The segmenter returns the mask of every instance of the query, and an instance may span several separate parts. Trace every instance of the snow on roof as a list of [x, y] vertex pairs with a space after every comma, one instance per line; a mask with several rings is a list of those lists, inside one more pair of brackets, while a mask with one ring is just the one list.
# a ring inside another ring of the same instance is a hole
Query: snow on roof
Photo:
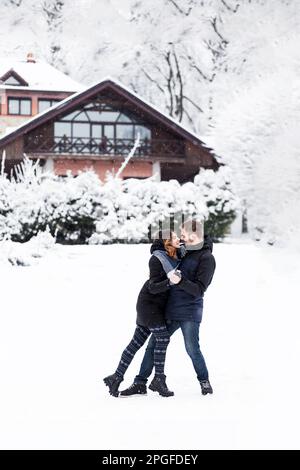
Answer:
[[[18, 126], [16, 127], [9, 127], [9, 130], [6, 131], [5, 137], [10, 134], [16, 131], [16, 130], [20, 130], [24, 127], [28, 125], [29, 123], [33, 122], [42, 116], [47, 114], [51, 109], [51, 111], [54, 109], [59, 108], [69, 101], [75, 97], [79, 95], [84, 91], [85, 91], [91, 87], [85, 87], [83, 90], [79, 91], [56, 103], [51, 107], [47, 108], [43, 111], [39, 113], [31, 118], [27, 120]], [[1, 143], [1, 139], [5, 136], [2, 135], [0, 138]]]
[[6, 88], [27, 90], [60, 91], [76, 92], [85, 88], [83, 85], [72, 79], [67, 75], [45, 62], [37, 60], [31, 61], [6, 58], [0, 58], [0, 78], [2, 76], [12, 69], [27, 82], [29, 86], [0, 85], [0, 89]]
[[[101, 82], [104, 81], [109, 80], [113, 82], [138, 99], [142, 101], [148, 106], [167, 119], [172, 122], [198, 140], [201, 140], [201, 137], [197, 134], [193, 132], [185, 126], [180, 123], [166, 113], [165, 113], [160, 109], [151, 103], [147, 101], [139, 95], [117, 80], [108, 76], [108, 77], [104, 78]], [[203, 142], [203, 147], [207, 145]]]
[[[89, 89], [90, 89], [105, 82], [111, 82], [115, 84], [135, 97], [164, 117], [189, 134], [193, 137], [199, 142], [200, 141], [203, 147], [206, 147], [208, 151], [213, 151], [206, 143], [202, 141], [200, 136], [194, 133], [177, 121], [168, 115], [152, 104], [148, 102], [141, 97], [116, 79], [109, 76], [106, 76], [98, 82], [96, 82], [91, 85], [86, 87], [78, 92], [73, 94], [61, 101], [55, 104], [51, 107], [38, 114], [12, 130], [5, 135], [5, 137], [10, 134], [18, 130], [19, 130], [38, 119], [43, 115], [45, 115], [51, 111], [55, 109], [62, 108], [67, 103]], [[0, 144], [2, 139], [0, 138]]]
[[0, 136], [3, 137], [7, 135], [10, 134], [15, 131], [18, 127], [19, 126], [9, 126], [4, 129], [4, 133]]

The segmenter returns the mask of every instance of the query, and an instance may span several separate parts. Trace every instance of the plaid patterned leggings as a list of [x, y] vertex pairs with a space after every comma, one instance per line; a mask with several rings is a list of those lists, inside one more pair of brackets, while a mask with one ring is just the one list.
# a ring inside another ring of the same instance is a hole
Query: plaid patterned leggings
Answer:
[[170, 341], [170, 336], [166, 326], [158, 326], [149, 328], [137, 325], [132, 339], [123, 352], [118, 366], [115, 373], [123, 378], [123, 377], [137, 351], [143, 346], [150, 335], [153, 334], [156, 341], [156, 345], [154, 351], [154, 366], [156, 375], [163, 375], [164, 373], [166, 350]]

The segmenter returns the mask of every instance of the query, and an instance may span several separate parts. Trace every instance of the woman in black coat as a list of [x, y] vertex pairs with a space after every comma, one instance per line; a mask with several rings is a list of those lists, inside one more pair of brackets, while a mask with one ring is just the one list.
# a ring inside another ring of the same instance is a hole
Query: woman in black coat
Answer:
[[[180, 252], [179, 247], [180, 241], [176, 234], [172, 231], [170, 239], [159, 239], [155, 240], [150, 249], [152, 255], [149, 261], [149, 266], [150, 274], [149, 278], [144, 284], [138, 296], [136, 307], [137, 311], [136, 327], [133, 338], [123, 352], [118, 366], [115, 373], [105, 378], [104, 382], [109, 388], [110, 394], [118, 398], [119, 394], [119, 385], [123, 381], [124, 375], [137, 351], [142, 347], [150, 335], [154, 334], [156, 341], [156, 347], [154, 351], [154, 360], [155, 376], [149, 387], [152, 391], [158, 391], [161, 396], [171, 396], [175, 394], [169, 390], [166, 384], [166, 377], [164, 373], [166, 350], [170, 340], [170, 336], [167, 330], [164, 315], [165, 308], [168, 297], [168, 293], [171, 283], [168, 277], [180, 262], [178, 256]], [[135, 393], [146, 394], [146, 389], [142, 388]], [[174, 279], [171, 274], [171, 279]]]

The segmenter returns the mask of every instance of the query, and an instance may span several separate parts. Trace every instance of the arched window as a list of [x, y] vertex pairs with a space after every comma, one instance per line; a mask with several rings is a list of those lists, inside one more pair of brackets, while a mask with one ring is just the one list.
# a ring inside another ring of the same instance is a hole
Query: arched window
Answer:
[[[127, 154], [132, 147], [138, 135], [142, 144], [150, 142], [151, 136], [151, 130], [138, 118], [129, 112], [124, 110], [118, 110], [108, 105], [96, 103], [91, 103], [82, 108], [74, 111], [69, 114], [62, 117], [54, 123], [54, 137], [57, 144], [56, 152], [79, 153]], [[147, 149], [144, 144], [143, 151], [147, 153]]]

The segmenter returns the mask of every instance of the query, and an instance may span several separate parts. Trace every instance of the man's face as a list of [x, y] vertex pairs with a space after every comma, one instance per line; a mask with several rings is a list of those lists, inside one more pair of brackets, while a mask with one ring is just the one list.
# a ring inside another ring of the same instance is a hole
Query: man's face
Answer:
[[184, 242], [188, 244], [190, 241], [188, 232], [183, 228], [182, 227], [181, 234], [181, 238]]
[[183, 228], [181, 230], [181, 239], [188, 245], [194, 245], [200, 242], [200, 237], [194, 232], [190, 233]]

